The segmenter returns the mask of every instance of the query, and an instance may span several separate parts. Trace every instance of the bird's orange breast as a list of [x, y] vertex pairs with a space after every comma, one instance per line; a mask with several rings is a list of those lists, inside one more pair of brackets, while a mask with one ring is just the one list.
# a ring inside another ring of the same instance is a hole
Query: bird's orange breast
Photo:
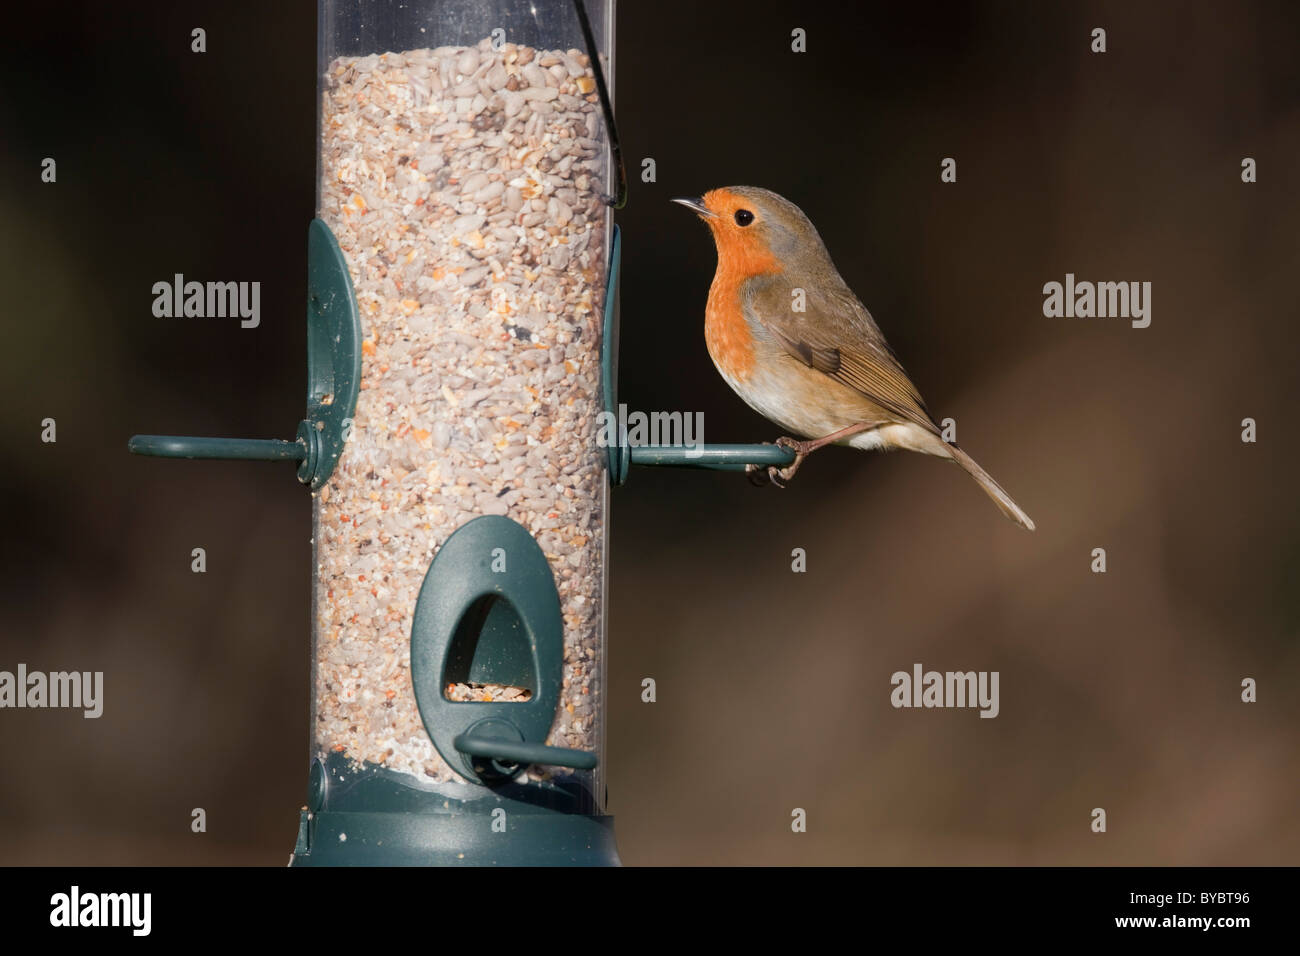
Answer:
[[741, 381], [748, 379], [754, 360], [754, 342], [741, 308], [738, 284], [721, 285], [716, 279], [711, 288], [706, 309], [705, 333], [706, 345], [710, 356], [724, 376]]
[[719, 240], [719, 261], [706, 306], [705, 337], [709, 355], [724, 376], [742, 382], [748, 379], [753, 370], [755, 359], [754, 336], [744, 315], [741, 299], [742, 284], [749, 278], [783, 271], [780, 262], [760, 243], [738, 243]]

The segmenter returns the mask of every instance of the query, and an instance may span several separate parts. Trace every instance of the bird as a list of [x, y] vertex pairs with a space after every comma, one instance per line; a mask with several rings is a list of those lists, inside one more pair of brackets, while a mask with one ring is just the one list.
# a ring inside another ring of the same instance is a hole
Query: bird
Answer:
[[903, 449], [948, 459], [966, 471], [1009, 519], [1032, 532], [1035, 523], [987, 472], [954, 443], [943, 440], [942, 431], [868, 310], [842, 279], [814, 225], [798, 206], [772, 191], [754, 186], [727, 186], [698, 196], [672, 199], [696, 213], [712, 232], [718, 259], [704, 314], [707, 352], [723, 379], [752, 409], [792, 434], [778, 438], [774, 444], [794, 451], [794, 461], [785, 467], [748, 465], [755, 482], [785, 486], [812, 452], [831, 443], [867, 450]]

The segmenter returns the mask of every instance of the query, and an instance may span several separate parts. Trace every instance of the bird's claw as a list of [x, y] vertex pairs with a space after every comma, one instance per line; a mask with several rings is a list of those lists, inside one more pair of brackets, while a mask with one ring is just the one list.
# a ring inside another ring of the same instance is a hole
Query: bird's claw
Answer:
[[790, 437], [782, 436], [773, 443], [765, 442], [764, 444], [773, 445], [794, 451], [796, 455], [794, 462], [787, 466], [764, 466], [752, 464], [746, 465], [746, 471], [753, 485], [760, 487], [770, 484], [784, 489], [797, 471], [807, 453], [804, 449], [804, 443]]

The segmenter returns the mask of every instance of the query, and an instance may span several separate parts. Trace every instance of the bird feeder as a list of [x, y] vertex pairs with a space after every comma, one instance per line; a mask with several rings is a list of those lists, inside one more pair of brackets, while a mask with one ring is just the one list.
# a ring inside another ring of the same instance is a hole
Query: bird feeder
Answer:
[[611, 108], [613, 3], [563, 0], [321, 0], [319, 16], [319, 141], [317, 217], [308, 228], [308, 409], [292, 441], [135, 436], [130, 451], [165, 457], [294, 461], [313, 498], [313, 664], [309, 784], [293, 864], [617, 864], [611, 818], [604, 813], [605, 593], [608, 488], [625, 482], [630, 463], [742, 468], [747, 464], [789, 464], [791, 452], [770, 446], [630, 447], [624, 435], [602, 443], [601, 414], [616, 411], [617, 280], [620, 254], [611, 208], [623, 205], [626, 188]]

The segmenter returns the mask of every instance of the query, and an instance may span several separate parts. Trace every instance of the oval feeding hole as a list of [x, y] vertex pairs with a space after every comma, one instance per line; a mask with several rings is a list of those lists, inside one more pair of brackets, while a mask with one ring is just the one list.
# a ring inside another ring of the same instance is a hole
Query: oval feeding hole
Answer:
[[487, 702], [525, 702], [531, 699], [532, 693], [531, 689], [495, 684], [448, 683], [443, 694], [448, 700], [458, 702], [470, 701]]
[[536, 678], [528, 630], [514, 605], [503, 595], [487, 594], [472, 602], [458, 622], [448, 650], [442, 684], [445, 699], [456, 702], [525, 702], [531, 699], [536, 689]]

